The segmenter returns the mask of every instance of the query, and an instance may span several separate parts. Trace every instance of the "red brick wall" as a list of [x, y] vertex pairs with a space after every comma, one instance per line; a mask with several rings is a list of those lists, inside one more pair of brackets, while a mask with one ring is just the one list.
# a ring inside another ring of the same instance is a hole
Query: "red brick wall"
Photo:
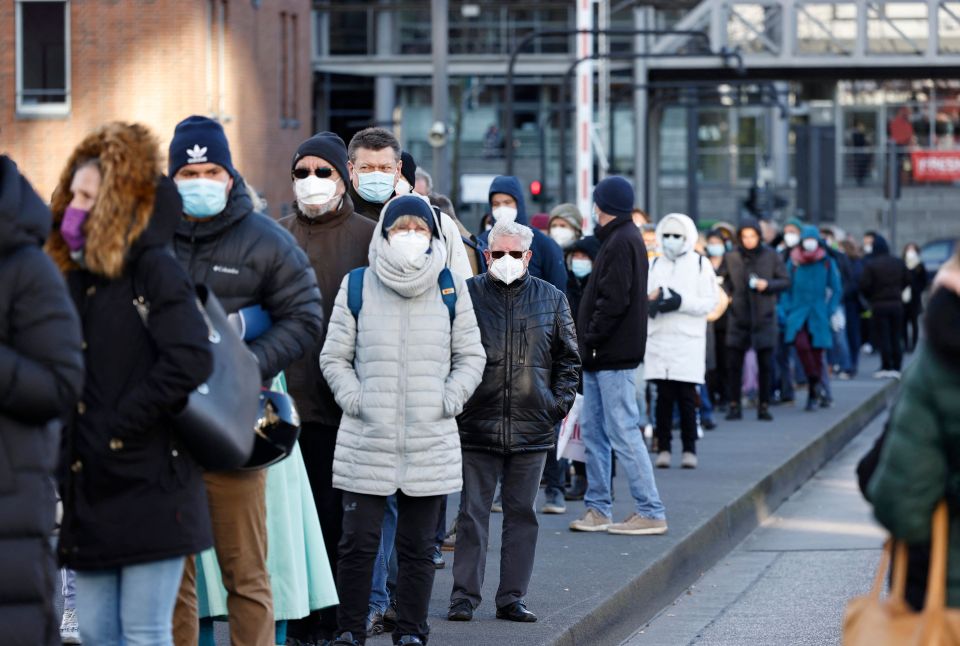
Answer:
[[[72, 0], [70, 14], [72, 106], [67, 118], [26, 118], [16, 115], [15, 58], [15, 0], [0, 0], [0, 122], [0, 151], [13, 157], [43, 197], [49, 197], [71, 149], [91, 130], [110, 120], [140, 121], [150, 126], [158, 134], [165, 155], [176, 122], [192, 114], [216, 115], [218, 87], [218, 51], [213, 40], [212, 87], [207, 84], [207, 0]], [[311, 134], [311, 4], [309, 0], [265, 0], [257, 10], [251, 0], [227, 0], [226, 8], [223, 118], [235, 165], [243, 176], [267, 198], [273, 216], [291, 197], [289, 162], [298, 144]], [[297, 55], [296, 105], [299, 127], [281, 127], [281, 40], [280, 11], [297, 15], [298, 51], [287, 56]]]

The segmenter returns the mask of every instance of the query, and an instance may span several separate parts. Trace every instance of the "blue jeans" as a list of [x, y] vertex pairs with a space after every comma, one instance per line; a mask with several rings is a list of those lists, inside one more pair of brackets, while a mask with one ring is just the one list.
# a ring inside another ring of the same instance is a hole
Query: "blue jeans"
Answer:
[[381, 530], [381, 540], [374, 566], [369, 606], [383, 612], [388, 608], [390, 599], [387, 587], [389, 564], [394, 548], [398, 518], [397, 495], [390, 495], [386, 500], [383, 522]]
[[173, 646], [172, 628], [173, 612], [184, 569], [184, 556], [112, 569], [76, 572], [77, 608], [80, 619], [80, 630], [83, 643], [101, 646]]
[[64, 602], [64, 609], [76, 609], [76, 576], [74, 571], [66, 568], [60, 568], [62, 585], [61, 592]]
[[852, 368], [850, 352], [847, 337], [844, 329], [839, 331], [832, 331], [833, 346], [827, 352], [827, 359], [830, 366], [839, 366], [840, 371], [851, 373]]
[[700, 384], [698, 387], [701, 401], [700, 414], [700, 418], [702, 421], [713, 422], [713, 406], [709, 390], [705, 384]]
[[640, 421], [641, 428], [651, 423], [648, 411], [646, 397], [646, 382], [644, 376], [644, 364], [640, 363], [635, 372], [637, 406], [638, 405]]
[[665, 510], [657, 489], [651, 461], [641, 432], [636, 398], [635, 369], [583, 372], [583, 411], [581, 417], [581, 433], [585, 445], [588, 485], [584, 500], [586, 505], [607, 517], [612, 515], [612, 503], [610, 486], [612, 458], [611, 449], [616, 452], [618, 462], [628, 479], [631, 493], [635, 501], [637, 514], [652, 519], [665, 519]]

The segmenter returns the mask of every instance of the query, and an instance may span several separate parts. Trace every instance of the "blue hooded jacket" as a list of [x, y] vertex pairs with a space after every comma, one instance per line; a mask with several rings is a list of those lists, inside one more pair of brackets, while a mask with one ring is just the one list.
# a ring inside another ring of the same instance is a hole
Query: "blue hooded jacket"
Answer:
[[[528, 269], [531, 276], [547, 281], [562, 292], [566, 293], [567, 280], [567, 272], [564, 260], [563, 252], [557, 243], [538, 230], [531, 227], [534, 236], [531, 248], [533, 255]], [[526, 211], [522, 187], [515, 176], [498, 176], [492, 182], [489, 191], [488, 204], [495, 192], [509, 195], [514, 198], [517, 204], [517, 213], [516, 222], [529, 227], [530, 223]], [[487, 230], [478, 236], [485, 244], [489, 244], [488, 239], [489, 234]]]
[[[842, 304], [843, 289], [837, 263], [824, 252], [822, 259], [804, 264], [798, 262], [795, 256], [801, 252], [795, 249], [787, 263], [787, 271], [791, 278], [791, 288], [782, 295], [779, 307], [786, 322], [785, 341], [789, 344], [794, 342], [799, 331], [805, 326], [812, 338], [813, 348], [828, 349], [833, 346], [830, 318]], [[821, 249], [825, 249], [817, 228], [807, 225], [801, 229], [801, 240], [814, 239], [819, 241]]]

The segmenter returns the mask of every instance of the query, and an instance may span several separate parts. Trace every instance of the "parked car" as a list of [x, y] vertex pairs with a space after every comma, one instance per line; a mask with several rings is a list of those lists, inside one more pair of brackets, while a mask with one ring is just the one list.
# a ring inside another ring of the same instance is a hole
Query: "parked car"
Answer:
[[940, 239], [928, 242], [923, 245], [920, 252], [921, 259], [929, 275], [935, 274], [946, 261], [955, 253], [957, 248], [960, 243], [960, 239], [956, 238], [950, 238], [946, 239]]

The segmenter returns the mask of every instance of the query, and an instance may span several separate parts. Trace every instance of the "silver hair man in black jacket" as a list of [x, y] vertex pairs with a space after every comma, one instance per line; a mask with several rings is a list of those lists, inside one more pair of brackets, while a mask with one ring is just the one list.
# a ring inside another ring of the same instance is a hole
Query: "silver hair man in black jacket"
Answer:
[[533, 234], [529, 227], [512, 222], [497, 223], [489, 234], [490, 247], [485, 253], [489, 271], [467, 282], [480, 330], [487, 361], [482, 381], [458, 419], [463, 455], [463, 494], [458, 520], [453, 592], [448, 618], [453, 621], [469, 621], [481, 599], [489, 531], [489, 517], [498, 479], [502, 478], [503, 552], [511, 558], [501, 562], [500, 583], [495, 599], [498, 619], [522, 622], [536, 621], [536, 615], [525, 608], [524, 600], [533, 567], [538, 528], [534, 505], [548, 450], [555, 444], [555, 425], [566, 416], [574, 401], [580, 376], [580, 361], [574, 324], [565, 295], [550, 284], [528, 274]]

